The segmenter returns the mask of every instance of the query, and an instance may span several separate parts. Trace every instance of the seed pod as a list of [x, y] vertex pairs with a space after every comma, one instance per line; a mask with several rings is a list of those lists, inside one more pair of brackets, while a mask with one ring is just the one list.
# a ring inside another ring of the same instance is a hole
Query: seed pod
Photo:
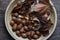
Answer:
[[20, 31], [16, 31], [16, 34], [19, 38], [21, 36]]
[[18, 12], [19, 9], [21, 9], [22, 5], [18, 5], [13, 9], [12, 13]]
[[12, 28], [13, 31], [16, 31], [17, 29], [17, 24], [14, 24]]
[[13, 20], [11, 20], [10, 23], [11, 27], [12, 26], [15, 24]]

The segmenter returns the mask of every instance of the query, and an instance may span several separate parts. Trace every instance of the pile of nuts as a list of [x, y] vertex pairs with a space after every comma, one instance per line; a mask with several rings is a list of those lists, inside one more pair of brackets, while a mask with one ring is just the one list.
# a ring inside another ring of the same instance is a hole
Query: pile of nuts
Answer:
[[[46, 13], [35, 12], [37, 11], [29, 12], [31, 7], [31, 4], [33, 4], [33, 1], [32, 0], [31, 1], [29, 0], [29, 1], [26, 0], [25, 2], [17, 3], [17, 6], [16, 7], [14, 7], [13, 11], [12, 10], [11, 17], [12, 19], [11, 18], [10, 24], [14, 33], [15, 32], [18, 37], [27, 38], [31, 40], [31, 39], [37, 39], [42, 36], [41, 35], [46, 36], [49, 34], [49, 30], [53, 24], [50, 19], [48, 21], [47, 19], [50, 13], [49, 13], [50, 11], [47, 11], [45, 9]], [[34, 18], [38, 19], [38, 20], [34, 20]], [[29, 3], [32, 2], [32, 3]], [[42, 15], [42, 14], [44, 14]], [[46, 4], [45, 5], [46, 5]], [[43, 11], [43, 10], [42, 10]], [[38, 21], [39, 20], [39, 21]]]

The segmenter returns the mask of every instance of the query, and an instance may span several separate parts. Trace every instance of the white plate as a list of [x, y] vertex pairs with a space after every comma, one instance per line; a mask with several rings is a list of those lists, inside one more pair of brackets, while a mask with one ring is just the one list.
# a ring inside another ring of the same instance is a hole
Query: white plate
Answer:
[[[13, 32], [11, 27], [9, 23], [10, 19], [11, 19], [11, 15], [10, 15], [12, 10], [13, 10], [14, 7], [17, 2], [17, 0], [12, 0], [8, 6], [6, 10], [5, 17], [5, 24], [8, 31], [11, 36], [16, 40], [27, 40], [29, 39], [24, 39], [20, 37], [19, 37]], [[50, 0], [51, 8], [52, 12], [51, 10], [51, 16], [50, 17], [54, 25], [50, 28], [49, 33], [50, 34], [46, 37], [41, 36], [38, 40], [47, 40], [53, 33], [56, 27], [57, 21], [57, 15], [56, 10], [52, 2]]]

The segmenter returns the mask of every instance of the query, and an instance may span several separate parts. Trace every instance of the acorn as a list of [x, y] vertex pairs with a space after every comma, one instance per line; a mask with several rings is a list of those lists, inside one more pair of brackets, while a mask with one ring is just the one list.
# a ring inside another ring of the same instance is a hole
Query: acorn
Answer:
[[17, 24], [14, 24], [12, 28], [13, 31], [16, 31], [17, 29]]
[[27, 34], [26, 33], [22, 33], [21, 35], [23, 38], [27, 38]]
[[10, 24], [13, 28], [14, 23], [15, 24], [13, 20], [12, 21], [11, 19]]
[[20, 31], [16, 31], [16, 34], [19, 38], [21, 36]]

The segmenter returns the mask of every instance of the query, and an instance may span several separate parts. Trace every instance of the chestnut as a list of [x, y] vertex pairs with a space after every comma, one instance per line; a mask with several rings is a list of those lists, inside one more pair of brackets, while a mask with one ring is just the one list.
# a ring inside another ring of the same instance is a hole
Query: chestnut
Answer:
[[15, 24], [13, 20], [11, 20], [10, 23], [11, 27], [12, 26]]
[[17, 26], [17, 29], [21, 29], [23, 26], [24, 25], [20, 24]]
[[29, 30], [28, 27], [29, 26], [24, 26], [24, 28], [27, 32]]
[[27, 32], [27, 36], [31, 36], [31, 32], [29, 32], [31, 31]]
[[21, 19], [19, 18], [17, 18], [16, 21], [17, 24], [20, 24], [21, 23]]
[[12, 28], [13, 31], [16, 31], [17, 29], [17, 24], [14, 24]]
[[21, 20], [22, 24], [26, 25], [27, 21], [25, 18], [22, 18], [22, 22]]
[[23, 38], [27, 38], [27, 34], [26, 33], [22, 33], [21, 35]]
[[16, 35], [20, 37], [21, 36], [20, 31], [16, 31]]
[[36, 31], [36, 34], [40, 36], [41, 36], [41, 33], [38, 31]]
[[32, 29], [33, 26], [32, 25], [28, 25], [28, 28], [31, 29]]
[[35, 34], [36, 35], [33, 35], [34, 40], [35, 39], [38, 39], [39, 37], [39, 36]]
[[35, 33], [35, 31], [31, 31], [31, 35], [32, 37]]
[[15, 23], [17, 19], [16, 17], [12, 17], [12, 19]]
[[20, 30], [21, 33], [25, 33], [26, 31], [25, 32], [24, 28], [23, 26]]

